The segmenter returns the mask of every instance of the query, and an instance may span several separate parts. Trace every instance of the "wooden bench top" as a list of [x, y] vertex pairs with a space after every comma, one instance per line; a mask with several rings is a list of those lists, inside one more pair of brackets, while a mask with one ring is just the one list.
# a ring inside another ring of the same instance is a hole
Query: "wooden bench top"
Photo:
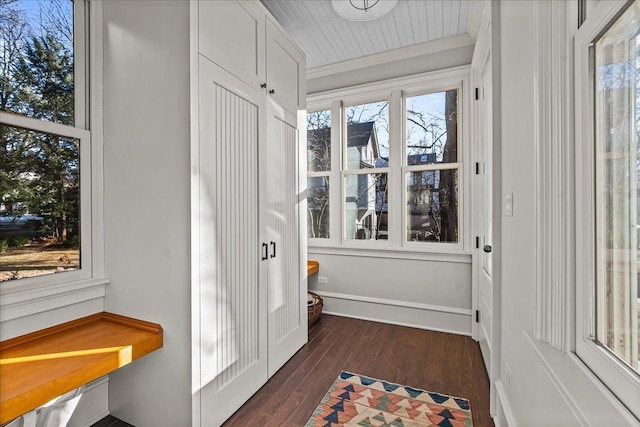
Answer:
[[310, 276], [319, 272], [319, 262], [315, 261], [309, 261], [307, 262], [308, 272], [308, 276]]
[[8, 340], [0, 343], [0, 425], [5, 423], [44, 404], [52, 399], [101, 377], [163, 346], [163, 331], [160, 325], [105, 312], [96, 314]]

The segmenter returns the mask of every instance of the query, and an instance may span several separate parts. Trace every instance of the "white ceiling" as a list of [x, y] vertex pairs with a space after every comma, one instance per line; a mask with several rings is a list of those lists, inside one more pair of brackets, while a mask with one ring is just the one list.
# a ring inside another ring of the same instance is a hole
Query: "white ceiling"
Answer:
[[306, 52], [308, 69], [344, 61], [386, 51], [458, 35], [469, 33], [469, 18], [472, 0], [399, 0], [397, 6], [388, 14], [376, 20], [361, 22], [349, 21], [341, 17], [332, 9], [331, 0], [261, 0], [264, 5]]

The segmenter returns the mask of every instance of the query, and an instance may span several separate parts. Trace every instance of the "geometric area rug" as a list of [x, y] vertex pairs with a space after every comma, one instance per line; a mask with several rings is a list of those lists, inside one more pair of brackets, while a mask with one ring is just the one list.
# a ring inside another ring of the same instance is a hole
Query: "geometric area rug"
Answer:
[[334, 382], [304, 427], [335, 427], [339, 426], [388, 427], [417, 427], [430, 426], [453, 427], [472, 427], [472, 418], [468, 400], [400, 385], [343, 371]]

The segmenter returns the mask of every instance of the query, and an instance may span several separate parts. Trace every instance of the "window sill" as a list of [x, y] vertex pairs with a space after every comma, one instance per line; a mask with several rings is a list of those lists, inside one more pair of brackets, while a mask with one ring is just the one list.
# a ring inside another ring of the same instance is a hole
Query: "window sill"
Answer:
[[3, 286], [7, 283], [0, 284], [0, 322], [3, 322], [48, 311], [98, 298], [103, 298], [106, 293], [106, 286], [110, 280], [106, 278], [88, 279], [53, 285], [41, 286], [30, 288]]
[[532, 332], [526, 332], [525, 334], [533, 349], [541, 361], [553, 383], [569, 407], [583, 425], [598, 424], [597, 420], [607, 420], [612, 423], [608, 425], [623, 425], [624, 421], [631, 425], [637, 425], [638, 421], [629, 411], [615, 396], [589, 369], [574, 353], [565, 353], [535, 338]]
[[349, 256], [360, 257], [379, 258], [400, 259], [458, 263], [471, 264], [472, 260], [472, 252], [458, 250], [454, 251], [438, 251], [424, 250], [420, 251], [403, 249], [386, 248], [382, 249], [359, 248], [328, 246], [315, 246], [310, 243], [308, 247], [308, 254]]

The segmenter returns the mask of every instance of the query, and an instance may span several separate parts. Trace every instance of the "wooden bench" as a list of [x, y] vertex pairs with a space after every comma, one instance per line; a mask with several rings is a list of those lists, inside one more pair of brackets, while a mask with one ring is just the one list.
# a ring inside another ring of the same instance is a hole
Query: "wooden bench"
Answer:
[[307, 264], [308, 272], [308, 276], [310, 276], [319, 272], [319, 262], [315, 261], [308, 261]]
[[105, 375], [163, 346], [163, 331], [161, 325], [105, 312], [79, 319], [8, 340], [0, 342], [0, 424], [4, 424], [30, 411], [59, 396]]

